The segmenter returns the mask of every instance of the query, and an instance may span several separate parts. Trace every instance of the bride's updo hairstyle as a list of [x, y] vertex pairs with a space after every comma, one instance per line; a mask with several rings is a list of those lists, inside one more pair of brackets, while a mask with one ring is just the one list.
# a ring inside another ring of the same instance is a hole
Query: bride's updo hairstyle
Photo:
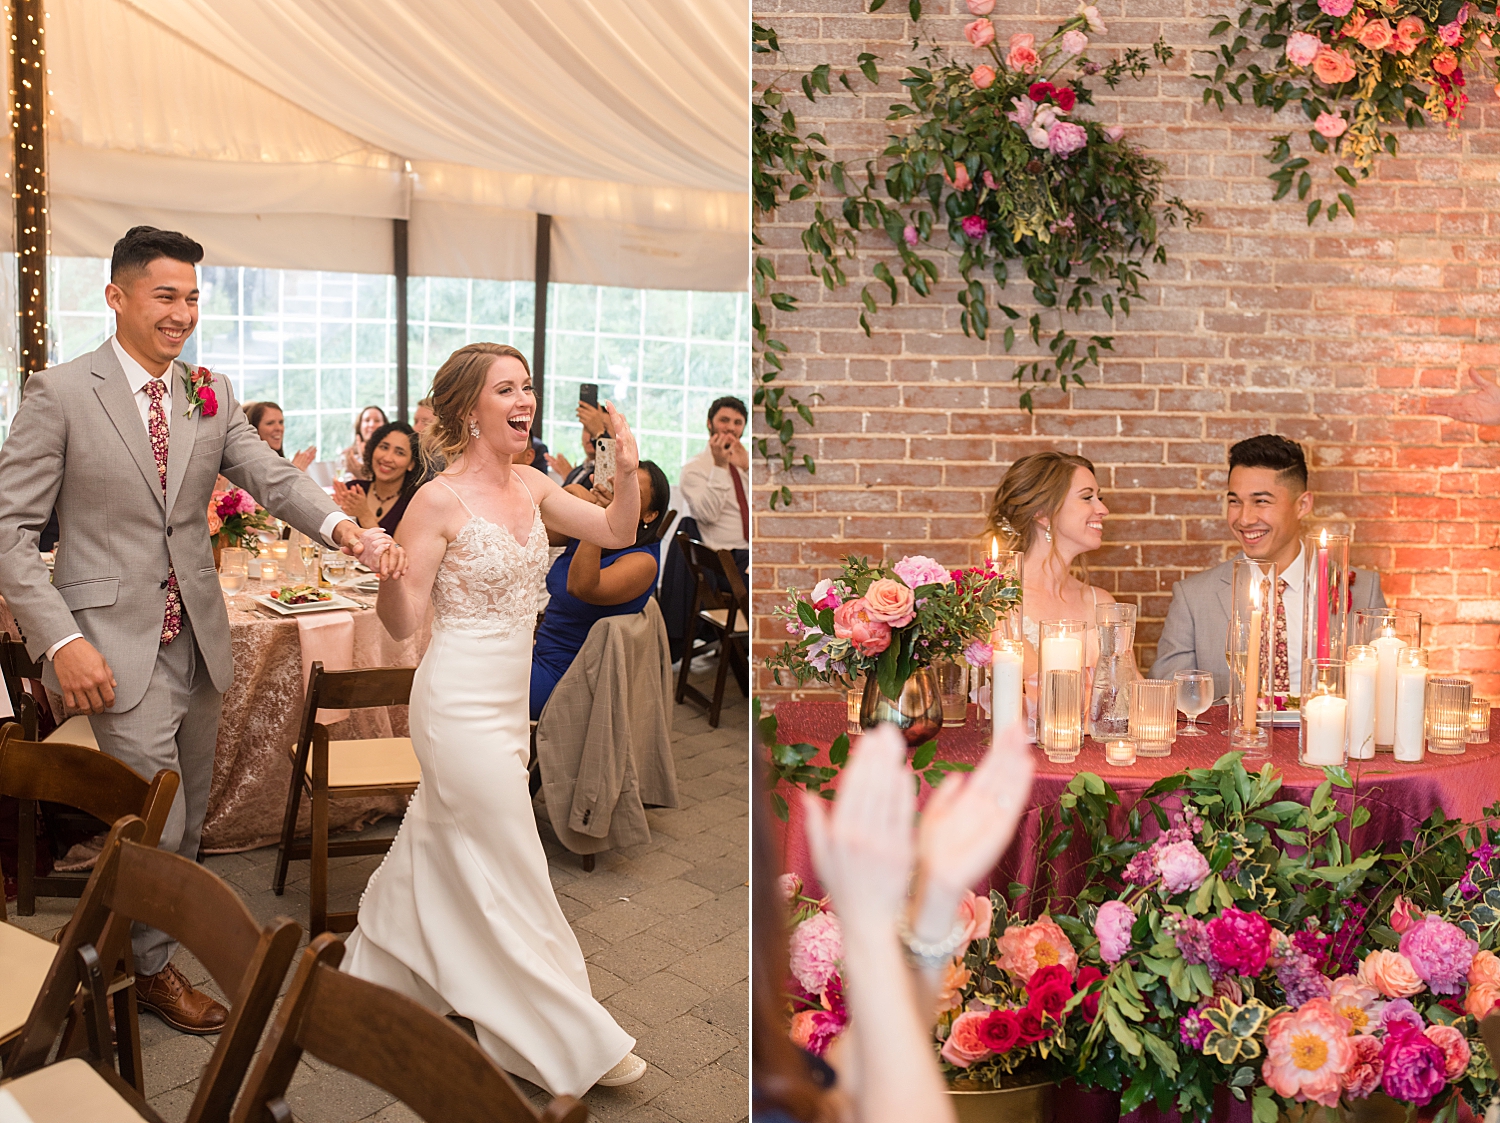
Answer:
[[471, 440], [467, 420], [473, 412], [488, 380], [488, 373], [495, 361], [503, 357], [512, 357], [520, 362], [529, 380], [531, 373], [527, 359], [519, 350], [507, 345], [478, 341], [454, 351], [434, 375], [430, 397], [436, 419], [421, 443], [441, 455], [450, 466], [465, 453]]
[[986, 545], [992, 537], [998, 537], [1002, 549], [1025, 552], [1044, 534], [1040, 519], [1050, 522], [1067, 498], [1075, 471], [1081, 467], [1096, 475], [1093, 463], [1083, 457], [1055, 451], [1045, 451], [1022, 457], [1010, 466], [991, 499], [984, 535]]

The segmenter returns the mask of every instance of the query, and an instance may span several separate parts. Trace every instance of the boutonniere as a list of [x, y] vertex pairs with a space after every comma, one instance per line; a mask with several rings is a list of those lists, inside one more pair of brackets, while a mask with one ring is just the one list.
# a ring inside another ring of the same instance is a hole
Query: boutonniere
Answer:
[[189, 405], [184, 417], [192, 417], [196, 412], [204, 417], [212, 417], [216, 415], [218, 408], [217, 398], [212, 388], [213, 374], [209, 368], [200, 366], [195, 368], [185, 368], [183, 383]]

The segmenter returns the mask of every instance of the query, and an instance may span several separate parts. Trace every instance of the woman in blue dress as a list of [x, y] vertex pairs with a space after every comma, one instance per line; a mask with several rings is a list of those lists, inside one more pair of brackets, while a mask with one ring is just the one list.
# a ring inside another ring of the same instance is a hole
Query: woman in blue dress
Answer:
[[[658, 539], [661, 519], [670, 497], [670, 485], [663, 471], [652, 461], [639, 462], [641, 518], [635, 545], [623, 549], [603, 551], [595, 544], [568, 539], [566, 551], [552, 563], [545, 583], [550, 597], [535, 638], [530, 685], [530, 716], [536, 721], [552, 692], [581, 649], [593, 625], [604, 617], [640, 613], [658, 580], [661, 545]], [[575, 485], [566, 489], [608, 507], [611, 495], [598, 484], [594, 493]]]

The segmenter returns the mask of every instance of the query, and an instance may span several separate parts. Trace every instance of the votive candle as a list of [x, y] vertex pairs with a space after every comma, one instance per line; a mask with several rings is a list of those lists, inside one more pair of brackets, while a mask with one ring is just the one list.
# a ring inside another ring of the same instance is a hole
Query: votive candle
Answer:
[[1468, 743], [1488, 743], [1490, 739], [1491, 713], [1491, 701], [1481, 698], [1473, 698], [1470, 702]]
[[1425, 735], [1427, 670], [1427, 654], [1424, 650], [1407, 646], [1401, 653], [1395, 670], [1394, 727], [1393, 749], [1396, 761], [1418, 762], [1423, 759], [1425, 751]]
[[1106, 763], [1113, 766], [1133, 766], [1136, 762], [1136, 751], [1134, 741], [1126, 739], [1121, 740], [1112, 740], [1105, 743], [1104, 755]]
[[1345, 672], [1346, 694], [1348, 703], [1347, 755], [1350, 760], [1369, 760], [1375, 757], [1376, 690], [1378, 661], [1375, 649], [1369, 645], [1357, 645], [1349, 648]]

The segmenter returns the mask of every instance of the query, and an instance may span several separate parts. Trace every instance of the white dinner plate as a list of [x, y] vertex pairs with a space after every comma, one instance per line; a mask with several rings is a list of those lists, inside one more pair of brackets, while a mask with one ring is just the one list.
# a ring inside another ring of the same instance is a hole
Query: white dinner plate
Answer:
[[254, 602], [281, 616], [294, 616], [322, 611], [343, 610], [358, 610], [362, 607], [359, 603], [335, 594], [329, 600], [297, 605], [289, 605], [283, 604], [270, 594], [263, 594], [252, 598]]

